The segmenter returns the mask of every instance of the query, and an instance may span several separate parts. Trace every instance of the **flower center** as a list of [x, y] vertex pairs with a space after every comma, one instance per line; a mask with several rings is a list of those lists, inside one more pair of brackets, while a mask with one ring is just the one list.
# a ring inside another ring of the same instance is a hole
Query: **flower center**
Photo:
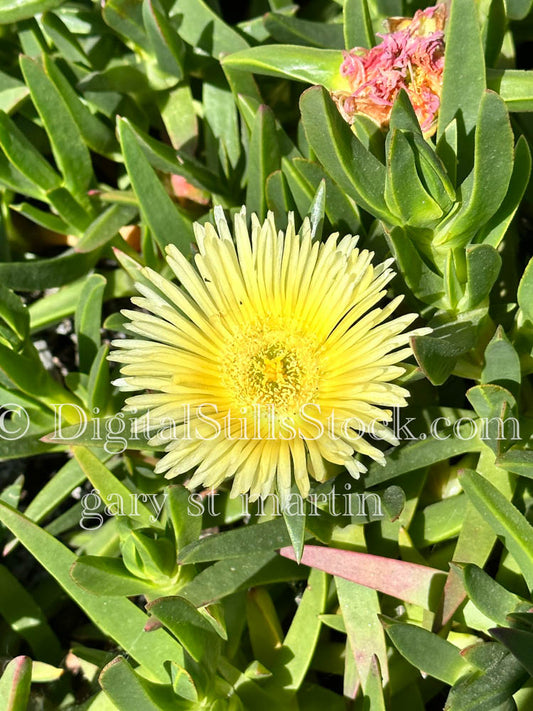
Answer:
[[268, 324], [261, 324], [244, 330], [236, 336], [225, 352], [223, 363], [223, 379], [239, 407], [247, 407], [258, 404], [273, 406], [277, 414], [295, 413], [304, 405], [313, 401], [318, 390], [319, 377], [318, 346], [314, 339], [287, 324], [276, 327]]

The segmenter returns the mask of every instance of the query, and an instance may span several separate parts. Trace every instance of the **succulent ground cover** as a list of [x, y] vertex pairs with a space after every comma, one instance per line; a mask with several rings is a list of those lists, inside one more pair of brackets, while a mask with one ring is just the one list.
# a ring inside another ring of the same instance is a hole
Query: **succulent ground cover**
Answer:
[[455, 0], [432, 6], [398, 0], [322, 0], [295, 5], [276, 0], [235, 3], [213, 0], [1, 0], [0, 7], [0, 564], [1, 711], [45, 710], [378, 711], [527, 711], [533, 708], [533, 498], [533, 279], [531, 153], [533, 134], [532, 10], [530, 0]]

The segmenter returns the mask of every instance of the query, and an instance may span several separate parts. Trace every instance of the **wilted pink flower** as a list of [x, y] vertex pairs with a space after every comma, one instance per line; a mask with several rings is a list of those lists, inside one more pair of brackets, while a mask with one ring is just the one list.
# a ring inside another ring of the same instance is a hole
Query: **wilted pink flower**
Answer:
[[446, 7], [441, 4], [416, 12], [413, 18], [389, 18], [386, 23], [387, 33], [379, 35], [382, 39], [382, 43], [369, 50], [357, 47], [345, 53], [339, 72], [349, 81], [351, 91], [334, 91], [332, 95], [341, 113], [348, 122], [352, 124], [355, 114], [367, 114], [383, 126], [387, 126], [395, 98], [401, 89], [406, 89], [424, 134], [428, 136], [434, 132], [440, 100], [444, 62], [444, 26], [446, 18]]

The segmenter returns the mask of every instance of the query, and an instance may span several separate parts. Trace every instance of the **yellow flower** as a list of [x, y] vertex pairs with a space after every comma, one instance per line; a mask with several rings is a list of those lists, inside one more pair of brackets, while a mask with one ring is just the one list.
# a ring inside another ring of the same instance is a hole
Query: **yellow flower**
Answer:
[[128, 398], [127, 406], [146, 413], [139, 420], [157, 431], [150, 441], [153, 446], [166, 443], [166, 452], [155, 468], [169, 478], [194, 471], [187, 485], [214, 488], [233, 477], [232, 497], [248, 491], [252, 500], [273, 493], [275, 485], [283, 501], [289, 495], [293, 477], [303, 497], [309, 494], [309, 475], [321, 482], [328, 478], [326, 462], [345, 466], [354, 477], [367, 470], [357, 455], [366, 455], [384, 465], [384, 454], [362, 436], [367, 431], [393, 444], [397, 441], [386, 423], [391, 421], [393, 408], [406, 405], [407, 390], [391, 382], [405, 371], [397, 363], [411, 355], [406, 329], [416, 316], [411, 314], [388, 320], [402, 296], [378, 308], [393, 274], [390, 260], [373, 267], [373, 253], [356, 248], [357, 237], [332, 234], [323, 244], [313, 239], [307, 218], [297, 234], [291, 214], [286, 232], [278, 231], [271, 213], [263, 224], [252, 214], [250, 236], [244, 207], [234, 220], [234, 240], [221, 208], [215, 208], [216, 225], [194, 226], [199, 252], [194, 259], [196, 268], [172, 245], [167, 246], [167, 261], [180, 287], [149, 268], [141, 269], [144, 283], [136, 285], [142, 296], [131, 300], [144, 311], [123, 311], [131, 321], [126, 328], [140, 338], [115, 340], [111, 359], [122, 363], [120, 385], [125, 390], [148, 391]]

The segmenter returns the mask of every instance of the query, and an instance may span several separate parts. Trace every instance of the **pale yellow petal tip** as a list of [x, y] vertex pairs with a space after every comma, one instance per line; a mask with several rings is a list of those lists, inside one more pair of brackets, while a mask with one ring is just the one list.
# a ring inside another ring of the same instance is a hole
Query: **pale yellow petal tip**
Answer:
[[[430, 335], [434, 332], [433, 328], [426, 326], [428, 327], [421, 327], [413, 330], [409, 332], [409, 336], [412, 337], [425, 336]], [[413, 316], [418, 316], [414, 314], [413, 314]]]
[[[359, 457], [385, 464], [385, 455], [363, 437], [358, 445], [343, 428], [342, 419], [359, 418], [364, 424], [360, 432], [369, 432], [372, 421], [380, 423], [380, 438], [394, 446], [399, 442], [383, 424], [391, 420], [391, 407], [405, 407], [408, 391], [392, 383], [403, 373], [396, 360], [410, 355], [409, 336], [431, 334], [429, 327], [406, 331], [417, 314], [388, 319], [402, 296], [379, 308], [392, 274], [391, 259], [373, 266], [373, 253], [356, 248], [357, 236], [332, 234], [322, 242], [312, 239], [309, 219], [296, 231], [295, 213], [288, 213], [286, 231], [278, 231], [271, 211], [263, 222], [243, 206], [229, 222], [221, 205], [213, 209], [214, 223], [194, 226], [200, 252], [191, 262], [172, 244], [166, 246], [167, 261], [179, 280], [180, 288], [146, 266], [140, 273], [154, 285], [138, 284], [142, 297], [132, 302], [144, 311], [123, 310], [136, 337], [112, 342], [117, 349], [109, 357], [120, 362], [123, 376], [113, 382], [121, 390], [141, 392], [126, 401], [130, 412], [138, 408], [152, 417], [152, 445], [163, 444], [163, 435], [154, 434], [155, 423], [171, 418], [177, 423], [175, 438], [166, 445], [167, 452], [154, 469], [168, 479], [187, 474], [187, 487], [219, 487], [231, 483], [231, 497], [248, 494], [253, 501], [275, 491], [285, 501], [295, 482], [302, 497], [309, 496], [311, 480], [326, 480], [328, 463], [344, 466], [355, 479], [367, 472]], [[205, 403], [214, 407], [209, 423], [194, 409]], [[338, 413], [341, 423], [331, 430], [328, 425], [330, 413]], [[204, 434], [210, 431], [219, 429], [211, 439]], [[185, 438], [188, 426], [193, 434]]]

